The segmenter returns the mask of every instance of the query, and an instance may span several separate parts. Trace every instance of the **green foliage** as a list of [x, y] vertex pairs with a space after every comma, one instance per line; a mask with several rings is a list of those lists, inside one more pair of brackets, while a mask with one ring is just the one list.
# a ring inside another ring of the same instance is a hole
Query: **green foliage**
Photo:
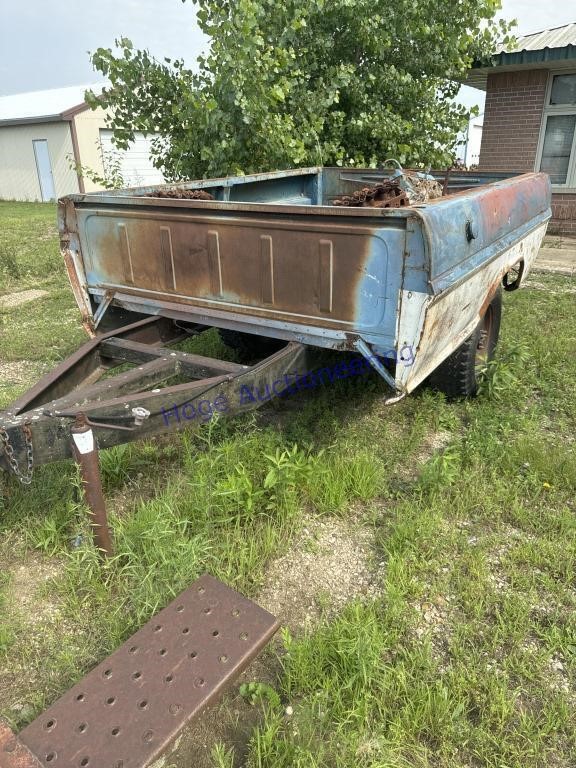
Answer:
[[[332, 514], [344, 511], [350, 499], [369, 500], [384, 491], [386, 474], [383, 466], [374, 452], [350, 447], [348, 452], [344, 447], [330, 452], [309, 481], [308, 494], [315, 507], [319, 512]], [[350, 460], [351, 451], [354, 455], [354, 461]]]
[[234, 768], [235, 764], [234, 757], [234, 749], [228, 749], [221, 743], [217, 743], [213, 748], [211, 752], [211, 756], [214, 768]]
[[11, 278], [15, 280], [19, 279], [21, 275], [21, 272], [16, 255], [16, 249], [12, 246], [0, 245], [0, 275], [6, 275], [7, 278]]
[[103, 173], [100, 173], [89, 166], [83, 165], [75, 161], [73, 155], [68, 155], [68, 161], [71, 168], [79, 175], [87, 178], [94, 183], [107, 189], [117, 189], [126, 186], [124, 178], [122, 174], [122, 154], [116, 150], [109, 151], [105, 151], [100, 140], [96, 141], [102, 160]]
[[59, 250], [56, 226], [56, 206], [52, 203], [34, 203], [8, 202], [0, 200], [0, 292], [25, 289], [30, 287], [37, 288], [39, 283], [44, 279], [63, 276], [65, 272]]
[[0, 657], [6, 653], [14, 640], [14, 634], [11, 624], [5, 619], [6, 613], [6, 601], [5, 592], [9, 584], [9, 576], [6, 574], [0, 571]]
[[241, 684], [239, 690], [241, 696], [249, 703], [253, 705], [259, 702], [264, 702], [268, 704], [273, 708], [279, 708], [281, 703], [280, 696], [274, 688], [268, 684], [261, 682], [250, 682]]
[[147, 50], [136, 50], [128, 38], [116, 40], [116, 50], [100, 47], [92, 56], [93, 66], [111, 81], [100, 97], [88, 94], [91, 104], [113, 108], [114, 141], [122, 149], [141, 131], [153, 137], [155, 161], [169, 179], [213, 176], [319, 164], [374, 166], [392, 156], [404, 164], [443, 164], [451, 161], [456, 135], [468, 121], [469, 111], [451, 101], [459, 89], [459, 81], [474, 60], [488, 56], [499, 38], [508, 40], [509, 24], [494, 21], [500, 0], [400, 0], [382, 5], [366, 0], [241, 0], [224, 4], [216, 0], [196, 0], [198, 25], [211, 41], [208, 52], [198, 57], [196, 70], [188, 69], [182, 60], [157, 61]]
[[[148, 456], [144, 458], [142, 448], [138, 450], [130, 443], [125, 443], [100, 451], [100, 468], [102, 477], [106, 490], [108, 490], [119, 487], [126, 482], [147, 464]], [[154, 445], [152, 444], [147, 451], [154, 455]]]
[[457, 450], [454, 446], [450, 446], [446, 450], [433, 454], [424, 467], [418, 483], [424, 490], [432, 493], [445, 487], [453, 485], [460, 475], [461, 471], [461, 461], [460, 456]]
[[507, 355], [493, 359], [488, 364], [479, 386], [479, 393], [495, 399], [501, 399], [507, 393], [512, 392], [518, 382], [519, 375], [525, 374], [525, 366], [531, 358], [529, 351], [525, 345], [520, 343], [511, 348]]

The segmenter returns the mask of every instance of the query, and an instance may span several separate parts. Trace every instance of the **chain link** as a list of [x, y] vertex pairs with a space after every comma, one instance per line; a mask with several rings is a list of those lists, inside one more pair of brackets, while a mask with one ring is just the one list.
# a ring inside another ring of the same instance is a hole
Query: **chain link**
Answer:
[[2, 444], [9, 464], [14, 474], [23, 485], [30, 485], [32, 480], [34, 467], [34, 459], [32, 437], [32, 433], [29, 425], [24, 423], [23, 428], [26, 450], [26, 457], [27, 467], [25, 473], [20, 470], [19, 463], [14, 454], [14, 450], [7, 432], [4, 428], [0, 427], [0, 441]]

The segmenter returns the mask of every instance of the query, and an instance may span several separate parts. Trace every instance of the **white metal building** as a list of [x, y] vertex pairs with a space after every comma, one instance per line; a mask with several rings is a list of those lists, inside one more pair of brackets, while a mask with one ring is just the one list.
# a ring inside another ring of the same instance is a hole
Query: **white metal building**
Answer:
[[477, 166], [479, 162], [480, 150], [483, 128], [483, 121], [484, 115], [482, 114], [471, 119], [468, 126], [467, 130], [459, 136], [460, 144], [457, 148], [456, 155], [462, 162], [466, 168]]
[[[105, 157], [118, 152], [112, 145], [112, 132], [107, 126], [107, 112], [102, 109], [91, 110], [84, 100], [84, 93], [89, 87], [97, 93], [101, 85], [86, 85], [0, 97], [0, 199], [31, 201], [56, 199], [66, 194], [95, 191], [103, 188], [75, 169], [79, 167], [89, 168], [99, 175], [104, 175]], [[128, 151], [116, 155], [120, 161], [120, 170], [125, 186], [156, 184], [164, 181], [161, 172], [154, 168], [150, 160], [150, 140], [139, 134]]]

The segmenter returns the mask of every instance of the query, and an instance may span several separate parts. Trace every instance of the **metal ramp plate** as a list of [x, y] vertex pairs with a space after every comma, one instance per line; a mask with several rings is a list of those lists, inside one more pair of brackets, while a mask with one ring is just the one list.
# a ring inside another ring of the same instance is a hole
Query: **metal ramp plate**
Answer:
[[34, 753], [44, 768], [143, 768], [158, 758], [182, 728], [221, 693], [223, 688], [237, 676], [275, 633], [279, 625], [275, 617], [209, 575], [204, 575], [18, 735], [19, 741]]

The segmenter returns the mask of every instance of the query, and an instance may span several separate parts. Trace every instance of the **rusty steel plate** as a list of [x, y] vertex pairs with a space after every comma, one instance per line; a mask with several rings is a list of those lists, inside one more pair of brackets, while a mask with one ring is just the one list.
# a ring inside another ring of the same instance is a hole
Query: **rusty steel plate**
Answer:
[[156, 759], [184, 726], [221, 693], [223, 688], [235, 678], [275, 633], [279, 625], [275, 617], [209, 575], [204, 575], [63, 696], [42, 715], [19, 734], [19, 739], [34, 753], [45, 768], [143, 768]]
[[10, 727], [7, 722], [0, 718], [0, 768], [41, 768], [41, 764], [25, 745], [21, 743]]

